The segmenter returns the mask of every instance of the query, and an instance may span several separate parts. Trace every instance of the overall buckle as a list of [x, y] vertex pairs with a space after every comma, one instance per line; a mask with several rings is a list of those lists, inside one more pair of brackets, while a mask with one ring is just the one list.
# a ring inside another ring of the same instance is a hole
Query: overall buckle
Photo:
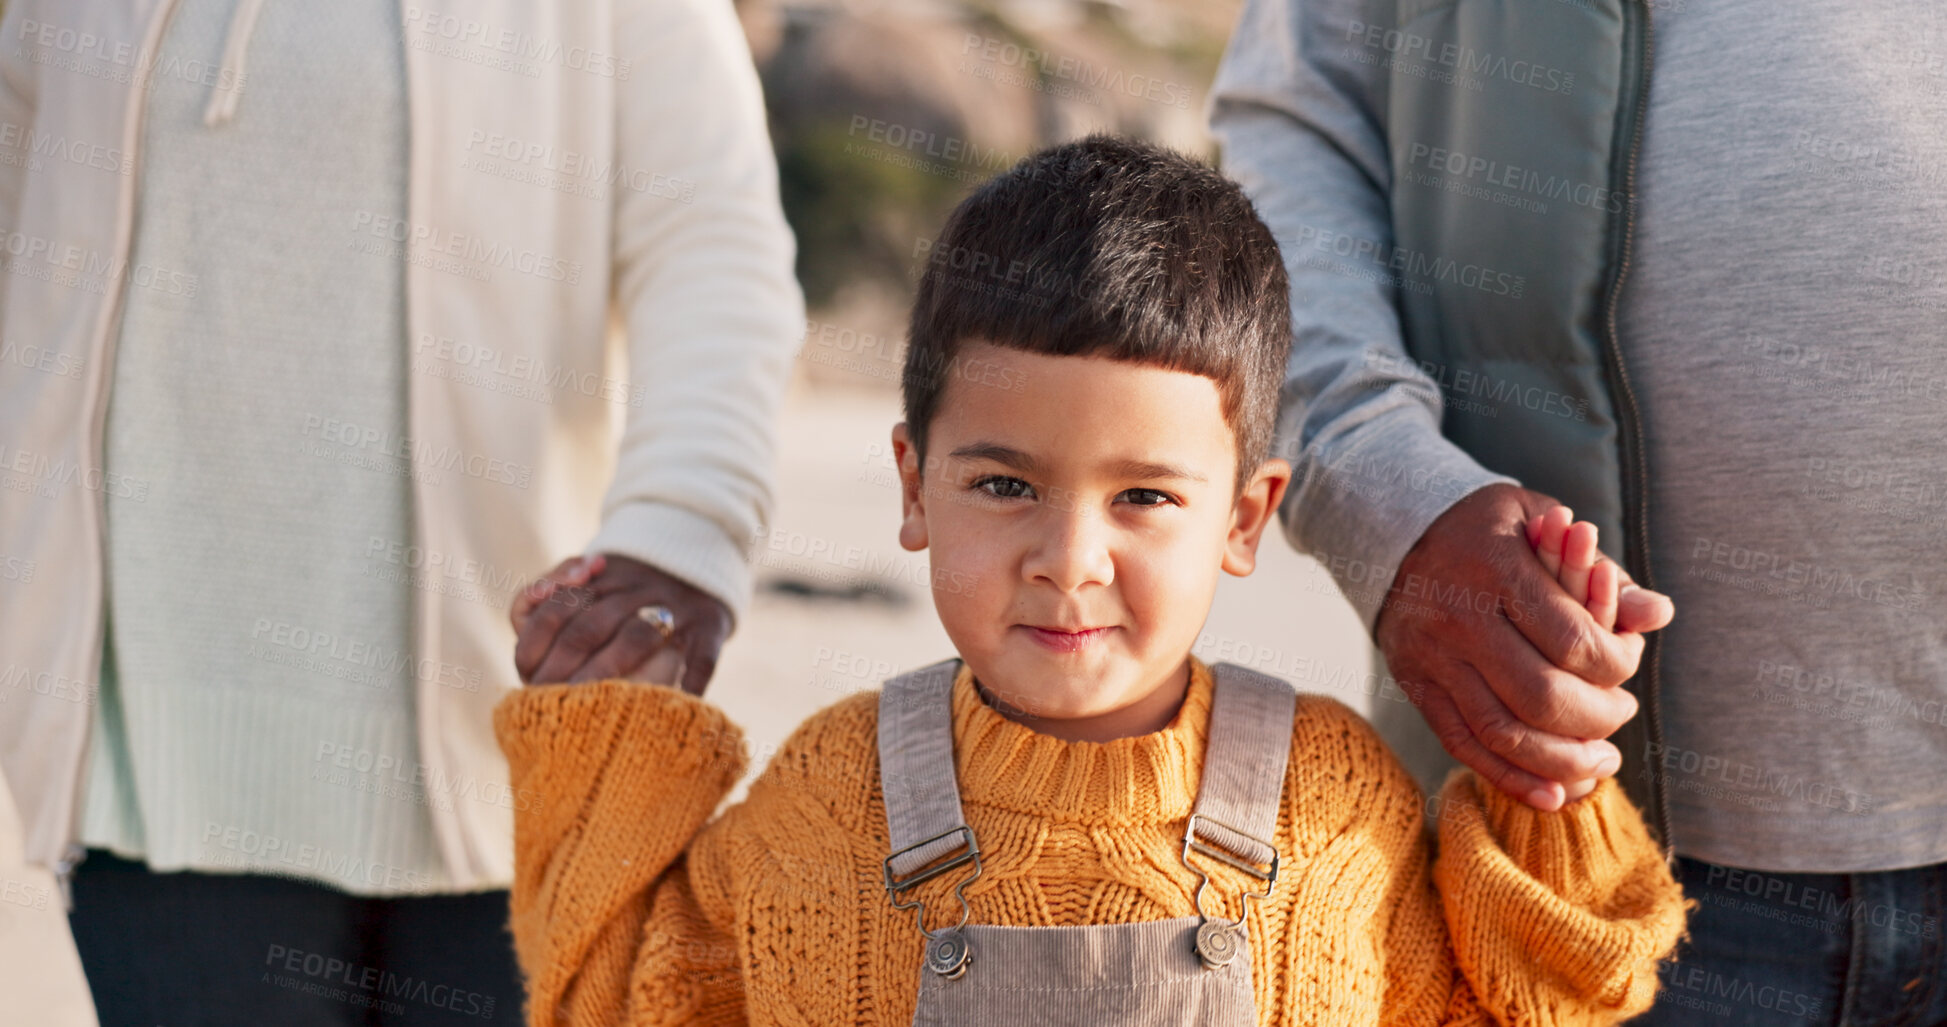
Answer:
[[[1196, 934], [1195, 950], [1206, 969], [1217, 970], [1230, 964], [1240, 949], [1241, 935], [1252, 899], [1268, 899], [1277, 882], [1279, 858], [1275, 845], [1202, 814], [1193, 813], [1189, 820], [1180, 857], [1184, 866], [1199, 876], [1199, 884], [1194, 896], [1194, 904], [1202, 921]], [[1264, 882], [1263, 892], [1244, 892], [1240, 901], [1240, 915], [1236, 921], [1213, 919], [1204, 911], [1203, 898], [1211, 883], [1209, 873], [1189, 860], [1192, 852], [1215, 860]], [[1225, 846], [1221, 839], [1226, 836], [1258, 845], [1271, 854], [1268, 863], [1260, 863]], [[1221, 829], [1222, 835], [1205, 831], [1206, 842], [1199, 834], [1199, 822]]]
[[[970, 919], [970, 907], [964, 892], [981, 874], [980, 852], [971, 829], [963, 825], [892, 853], [882, 863], [883, 878], [892, 905], [897, 909], [915, 909], [917, 927], [927, 939], [926, 967], [950, 981], [964, 975], [971, 958], [962, 930]], [[926, 930], [924, 903], [918, 900], [901, 901], [900, 893], [969, 863], [973, 871], [956, 885], [953, 893], [961, 908], [960, 920], [952, 927], [934, 931]], [[893, 864], [899, 858], [928, 848], [957, 836], [963, 847], [945, 858], [941, 858], [902, 878], [895, 871]]]

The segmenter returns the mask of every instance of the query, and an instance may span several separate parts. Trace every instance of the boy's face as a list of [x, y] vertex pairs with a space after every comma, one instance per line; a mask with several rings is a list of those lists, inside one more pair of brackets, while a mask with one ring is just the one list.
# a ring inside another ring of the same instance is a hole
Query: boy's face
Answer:
[[1203, 376], [1093, 357], [1049, 356], [970, 342], [962, 348], [930, 429], [924, 475], [903, 423], [893, 430], [904, 490], [903, 546], [930, 550], [936, 606], [946, 631], [987, 692], [1044, 730], [1074, 738], [1116, 737], [1162, 726], [1127, 729], [1146, 700], [1169, 699], [1162, 721], [1175, 711], [1169, 690], [1186, 682], [1186, 658], [1210, 608], [1220, 570], [1243, 576], [1254, 568], [1256, 546], [1290, 477], [1284, 461], [1266, 461], [1239, 496], [1233, 490], [1237, 449], [1214, 381]]

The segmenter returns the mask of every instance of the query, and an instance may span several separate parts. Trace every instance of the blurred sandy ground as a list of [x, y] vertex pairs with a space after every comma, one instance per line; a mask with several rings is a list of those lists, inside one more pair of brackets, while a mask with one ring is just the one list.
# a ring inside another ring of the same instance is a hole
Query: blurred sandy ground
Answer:
[[[906, 554], [897, 544], [898, 491], [887, 438], [900, 413], [897, 386], [907, 303], [923, 255], [945, 214], [968, 190], [1040, 146], [1100, 130], [1142, 136], [1214, 161], [1217, 154], [1204, 126], [1208, 88], [1241, 0], [739, 0], [738, 7], [764, 80], [786, 209], [797, 235], [810, 314], [783, 421], [777, 504], [770, 533], [752, 546], [757, 598], [724, 652], [709, 694], [748, 730], [755, 772], [802, 719], [854, 691], [872, 689], [891, 675], [953, 655], [932, 610], [925, 554]], [[1366, 635], [1324, 571], [1271, 533], [1253, 577], [1225, 578], [1195, 654], [1209, 662], [1229, 660], [1287, 678], [1302, 690], [1330, 694], [1382, 723], [1400, 713], [1419, 721], [1395, 687], [1380, 684]]]

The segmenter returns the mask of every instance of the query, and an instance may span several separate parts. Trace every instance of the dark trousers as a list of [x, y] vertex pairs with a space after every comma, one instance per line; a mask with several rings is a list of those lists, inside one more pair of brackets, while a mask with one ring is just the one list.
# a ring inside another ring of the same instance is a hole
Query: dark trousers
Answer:
[[521, 984], [508, 929], [508, 892], [496, 891], [447, 896], [368, 899], [347, 895], [318, 884], [276, 876], [160, 873], [102, 851], [91, 851], [74, 876], [73, 931], [103, 1027], [342, 1027], [346, 1026], [423, 1027], [521, 1023]]
[[1799, 874], [1750, 871], [1681, 858], [1677, 874], [1687, 897], [1700, 903], [1689, 919], [1689, 939], [1679, 947], [1676, 960], [1661, 967], [1658, 1003], [1650, 1013], [1631, 1021], [1633, 1027], [1934, 1027], [1947, 1022], [1947, 864], [1886, 872], [1843, 874]]

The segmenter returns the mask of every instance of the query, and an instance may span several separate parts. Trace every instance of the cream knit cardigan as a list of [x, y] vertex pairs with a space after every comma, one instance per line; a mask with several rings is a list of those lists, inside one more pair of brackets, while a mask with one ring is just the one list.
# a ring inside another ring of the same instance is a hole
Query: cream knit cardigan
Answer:
[[[513, 805], [489, 712], [516, 679], [505, 609], [494, 599], [573, 552], [607, 549], [651, 562], [743, 608], [749, 592], [745, 544], [761, 531], [770, 504], [775, 415], [803, 320], [757, 78], [728, 0], [400, 0], [411, 120], [409, 214], [404, 224], [353, 224], [354, 235], [407, 260], [408, 414], [416, 517], [414, 545], [371, 556], [415, 582], [418, 658], [440, 672], [416, 674], [421, 750], [429, 775], [509, 802], [457, 802], [432, 812], [443, 858], [457, 887], [501, 886], [511, 879]], [[0, 366], [0, 566], [30, 571], [0, 575], [0, 763], [20, 810], [29, 860], [51, 868], [72, 855], [79, 784], [102, 642], [102, 490], [144, 488], [139, 478], [101, 474], [102, 427], [124, 288], [194, 289], [193, 269], [128, 267], [145, 80], [151, 75], [198, 75], [211, 84], [213, 118], [249, 101], [246, 24], [222, 69], [172, 67], [156, 50], [174, 0], [9, 0], [0, 27]]]

